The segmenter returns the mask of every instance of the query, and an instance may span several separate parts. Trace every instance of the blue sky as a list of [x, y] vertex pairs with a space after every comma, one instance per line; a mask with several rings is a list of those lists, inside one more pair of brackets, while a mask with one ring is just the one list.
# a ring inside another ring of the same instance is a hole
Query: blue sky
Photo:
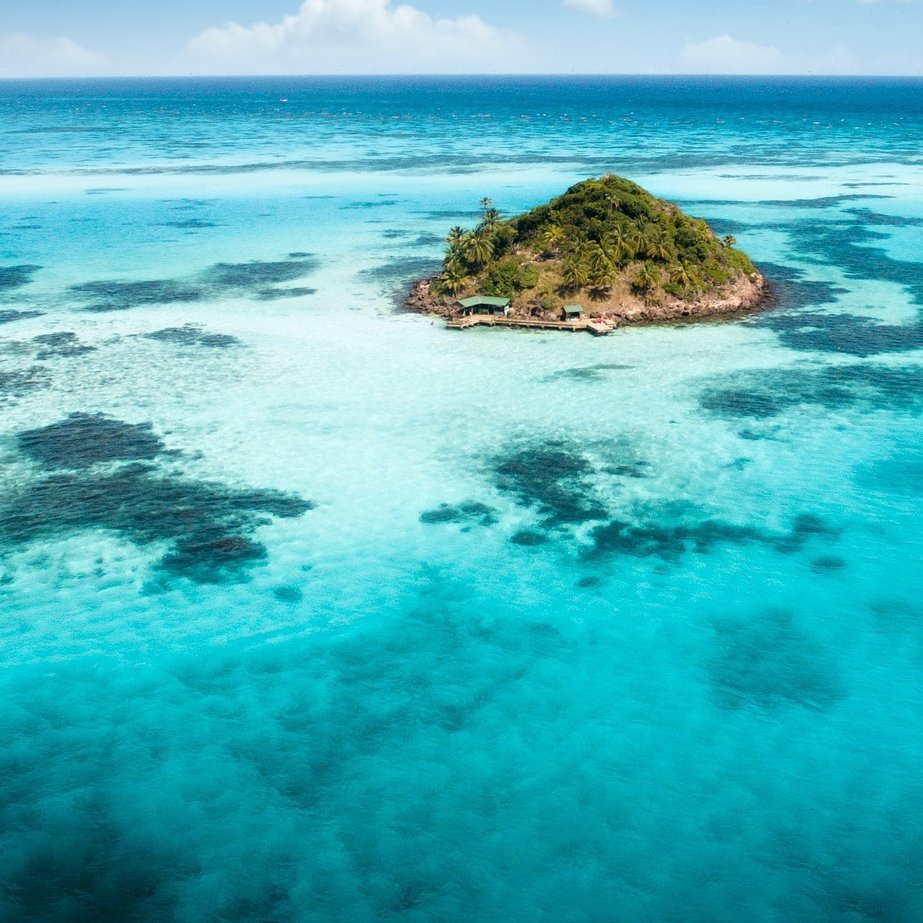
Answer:
[[923, 0], [563, 0], [245, 0], [0, 0], [0, 76], [215, 74], [416, 73], [644, 73], [923, 74]]

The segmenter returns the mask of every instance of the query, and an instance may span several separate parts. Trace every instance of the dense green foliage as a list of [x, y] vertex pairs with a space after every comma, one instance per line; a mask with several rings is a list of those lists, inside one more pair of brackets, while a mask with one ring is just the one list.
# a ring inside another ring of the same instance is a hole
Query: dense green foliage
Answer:
[[449, 234], [443, 271], [436, 281], [436, 290], [455, 296], [468, 289], [511, 298], [525, 292], [545, 308], [556, 298], [586, 289], [590, 297], [604, 297], [617, 285], [645, 299], [672, 298], [695, 299], [755, 269], [746, 255], [734, 248], [734, 238], [717, 239], [704, 221], [686, 216], [676, 206], [656, 198], [635, 184], [615, 175], [579, 182], [562, 195], [515, 218], [502, 220], [489, 199], [483, 199], [481, 223], [472, 231], [456, 227]]
[[536, 287], [538, 280], [538, 273], [534, 265], [523, 264], [513, 257], [506, 257], [491, 264], [487, 270], [486, 277], [481, 289], [485, 294], [508, 297], [512, 297], [521, 291]]

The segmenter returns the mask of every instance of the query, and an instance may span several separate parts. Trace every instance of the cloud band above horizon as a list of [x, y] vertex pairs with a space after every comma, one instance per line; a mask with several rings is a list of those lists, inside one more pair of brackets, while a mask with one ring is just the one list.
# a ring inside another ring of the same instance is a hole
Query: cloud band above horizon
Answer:
[[[61, 0], [5, 0], [0, 17], [0, 77], [89, 76], [396, 74], [662, 74], [923, 75], [923, 0], [778, 0], [774, 4], [738, 5], [730, 18], [724, 0], [703, 0], [694, 6], [677, 0], [505, 0], [501, 6], [493, 0], [170, 0], [119, 0], [119, 16], [101, 0], [63, 6]], [[225, 15], [231, 7], [237, 15], [231, 21]]]

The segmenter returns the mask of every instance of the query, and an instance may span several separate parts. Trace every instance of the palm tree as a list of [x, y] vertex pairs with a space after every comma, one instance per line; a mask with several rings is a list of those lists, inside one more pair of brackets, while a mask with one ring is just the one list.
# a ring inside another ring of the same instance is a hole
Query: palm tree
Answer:
[[639, 228], [636, 238], [637, 247], [636, 256], [651, 256], [651, 252], [658, 240], [659, 236], [656, 227], [649, 223], [639, 226]]
[[567, 287], [572, 290], [576, 290], [586, 285], [589, 280], [589, 274], [587, 264], [582, 254], [579, 250], [575, 250], [567, 255], [562, 266], [562, 277]]
[[663, 237], [657, 237], [648, 241], [648, 246], [645, 253], [651, 258], [665, 263], [670, 261], [674, 255], [673, 249]]
[[723, 247], [729, 248], [735, 245], [737, 241], [734, 236], [729, 234], [723, 237], [722, 241]]
[[482, 230], [469, 235], [466, 242], [465, 251], [467, 258], [479, 268], [483, 268], [491, 259], [493, 255], [493, 244], [490, 238]]
[[660, 282], [660, 273], [652, 262], [645, 262], [635, 276], [632, 282], [632, 286], [638, 291], [643, 292], [649, 292], [658, 286]]
[[466, 277], [463, 269], [459, 263], [453, 261], [446, 264], [443, 276], [443, 285], [453, 296], [458, 294], [464, 284]]
[[484, 210], [482, 218], [481, 226], [488, 231], [493, 231], [499, 221], [499, 212], [493, 208], [488, 208]]
[[459, 244], [464, 238], [466, 233], [465, 229], [457, 225], [450, 229], [447, 239], [447, 243], [451, 246]]
[[545, 252], [552, 253], [558, 252], [559, 247], [565, 236], [564, 230], [560, 225], [552, 224], [546, 227], [540, 238], [541, 244]]
[[590, 249], [588, 261], [588, 282], [595, 288], [604, 288], [610, 285], [613, 277], [614, 269], [613, 265], [603, 248], [597, 244]]
[[633, 256], [633, 250], [628, 236], [622, 228], [617, 228], [615, 231], [607, 235], [603, 241], [603, 246], [608, 252], [610, 260], [616, 265], [620, 265], [626, 260]]
[[447, 256], [443, 263], [444, 270], [456, 270], [464, 272], [466, 268], [466, 263], [463, 252], [459, 251], [451, 255]]
[[632, 253], [632, 258], [637, 258], [645, 254], [649, 244], [649, 240], [645, 228], [637, 227], [632, 232], [629, 238], [628, 243]]
[[685, 265], [681, 263], [671, 267], [671, 281], [685, 288], [689, 288], [692, 283], [692, 279]]
[[467, 245], [465, 235], [463, 235], [460, 239], [454, 242], [450, 241], [445, 250], [445, 254], [443, 262], [444, 266], [448, 266], [451, 263], [461, 264], [465, 261]]

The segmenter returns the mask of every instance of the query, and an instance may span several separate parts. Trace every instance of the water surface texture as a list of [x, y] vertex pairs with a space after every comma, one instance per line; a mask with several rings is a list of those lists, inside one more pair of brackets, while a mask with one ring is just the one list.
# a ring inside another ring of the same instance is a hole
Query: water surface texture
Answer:
[[[923, 467], [923, 83], [916, 81], [631, 79], [141, 81], [0, 83], [0, 918], [12, 921], [812, 921], [909, 923], [923, 919], [923, 608], [920, 601]], [[608, 338], [494, 330], [446, 331], [441, 322], [395, 311], [397, 291], [438, 264], [447, 228], [472, 221], [483, 195], [510, 215], [610, 169], [731, 233], [773, 281], [779, 305], [747, 320], [619, 331]]]

